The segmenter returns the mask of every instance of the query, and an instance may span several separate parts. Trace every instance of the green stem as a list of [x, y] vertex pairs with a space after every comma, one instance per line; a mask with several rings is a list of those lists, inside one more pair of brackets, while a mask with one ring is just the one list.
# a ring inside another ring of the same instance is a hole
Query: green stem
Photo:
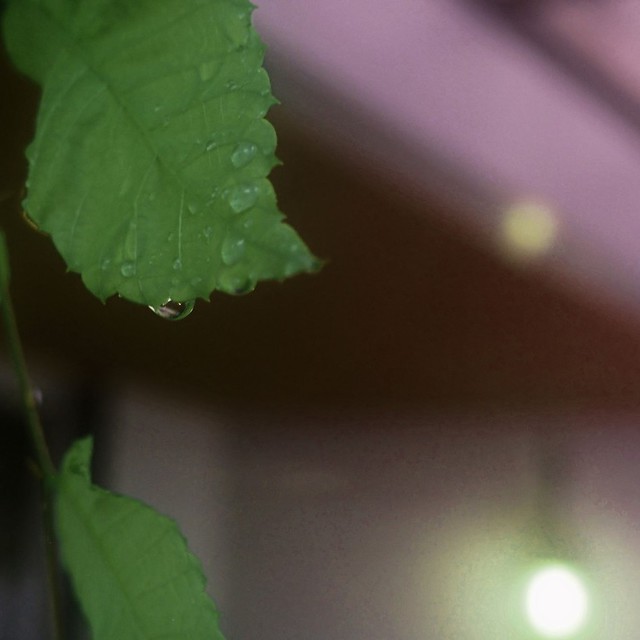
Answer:
[[51, 491], [43, 483], [42, 492], [42, 513], [48, 584], [48, 588], [50, 596], [53, 634], [53, 640], [61, 640], [65, 637], [63, 607], [62, 596], [60, 586], [61, 585], [55, 533], [54, 517], [52, 508]]
[[38, 411], [33, 387], [28, 372], [9, 291], [8, 278], [0, 278], [1, 284], [0, 297], [5, 331], [15, 374], [17, 379], [28, 430], [33, 447], [37, 463], [46, 483], [57, 474], [48, 449]]
[[46, 441], [37, 407], [33, 385], [29, 376], [9, 289], [9, 268], [8, 253], [4, 236], [0, 230], [0, 304], [7, 342], [22, 401], [22, 407], [25, 414], [27, 430], [32, 443], [41, 483], [42, 495], [42, 510], [48, 583], [52, 608], [53, 636], [54, 640], [62, 640], [63, 636], [62, 613], [58, 565], [53, 518], [53, 482], [56, 472]]

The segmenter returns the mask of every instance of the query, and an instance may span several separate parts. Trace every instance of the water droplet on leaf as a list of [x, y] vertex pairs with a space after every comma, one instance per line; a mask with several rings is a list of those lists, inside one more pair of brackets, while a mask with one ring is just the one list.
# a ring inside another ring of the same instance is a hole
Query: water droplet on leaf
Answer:
[[173, 270], [178, 271], [182, 269], [182, 261], [180, 258], [176, 258], [174, 261], [172, 266]]
[[101, 261], [100, 267], [102, 271], [104, 271], [108, 270], [111, 265], [111, 259], [107, 258], [106, 258]]
[[258, 149], [257, 145], [252, 142], [240, 142], [235, 148], [232, 154], [231, 159], [232, 164], [237, 168], [241, 168], [249, 164], [253, 160], [257, 153]]
[[218, 288], [224, 292], [233, 295], [242, 295], [247, 294], [254, 290], [256, 283], [251, 277], [226, 273], [222, 273], [218, 282]]
[[186, 317], [193, 311], [195, 304], [194, 300], [183, 302], [168, 300], [167, 302], [157, 307], [150, 306], [149, 308], [158, 316], [164, 319], [175, 321], [176, 320], [180, 320]]
[[236, 264], [241, 260], [245, 253], [246, 247], [245, 239], [243, 238], [232, 236], [227, 236], [222, 244], [221, 253], [222, 260], [228, 267]]
[[136, 267], [135, 263], [129, 261], [123, 263], [120, 268], [121, 274], [125, 277], [131, 277], [135, 275], [136, 271]]
[[243, 185], [238, 185], [232, 189], [229, 195], [229, 204], [234, 212], [240, 213], [252, 207], [257, 202], [259, 191], [257, 184], [245, 184]]
[[210, 135], [209, 139], [207, 140], [205, 149], [208, 151], [211, 151], [220, 147], [225, 144], [228, 144], [228, 133], [221, 131], [213, 131]]

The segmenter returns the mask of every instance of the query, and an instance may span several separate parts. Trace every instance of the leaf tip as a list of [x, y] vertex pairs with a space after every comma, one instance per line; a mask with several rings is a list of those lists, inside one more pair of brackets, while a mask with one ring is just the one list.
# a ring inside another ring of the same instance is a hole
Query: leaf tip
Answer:
[[93, 447], [93, 436], [88, 436], [73, 443], [73, 444], [65, 456], [62, 466], [63, 473], [79, 476], [86, 479], [90, 479], [90, 469]]

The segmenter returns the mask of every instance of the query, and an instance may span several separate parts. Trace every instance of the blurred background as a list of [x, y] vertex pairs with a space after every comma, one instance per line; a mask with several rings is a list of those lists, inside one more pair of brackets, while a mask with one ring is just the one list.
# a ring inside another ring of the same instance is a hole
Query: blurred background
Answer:
[[[265, 0], [253, 16], [268, 47], [267, 64], [280, 105], [268, 115], [279, 132], [280, 167], [272, 175], [281, 208], [315, 253], [329, 261], [321, 273], [278, 284], [264, 283], [246, 298], [215, 295], [181, 323], [168, 323], [120, 299], [100, 304], [65, 267], [48, 240], [25, 225], [19, 207], [26, 171], [23, 150], [32, 136], [38, 91], [1, 60], [0, 206], [12, 253], [12, 287], [20, 326], [42, 399], [42, 411], [58, 457], [74, 437], [92, 431], [97, 439], [96, 478], [107, 486], [143, 499], [177, 519], [204, 564], [228, 640], [463, 640], [535, 638], [522, 612], [522, 580], [531, 563], [546, 555], [573, 561], [589, 578], [592, 614], [579, 638], [633, 639], [638, 634], [640, 558], [640, 5], [630, 0], [329, 0]], [[45, 638], [47, 618], [39, 542], [25, 533], [37, 526], [37, 503], [21, 507], [30, 488], [15, 392], [4, 349], [0, 380], [1, 497], [0, 638]]]

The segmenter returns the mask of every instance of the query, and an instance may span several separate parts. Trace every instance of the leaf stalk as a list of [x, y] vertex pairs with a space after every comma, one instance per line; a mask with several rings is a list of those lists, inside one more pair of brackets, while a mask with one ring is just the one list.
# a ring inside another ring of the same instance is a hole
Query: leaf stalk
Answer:
[[32, 444], [41, 486], [42, 515], [47, 573], [51, 605], [53, 640], [63, 640], [63, 619], [57, 553], [53, 516], [52, 491], [56, 470], [51, 457], [38, 411], [34, 388], [29, 375], [9, 288], [9, 265], [8, 252], [4, 235], [0, 230], [0, 304], [7, 343], [15, 375], [18, 383], [27, 430]]
[[[0, 279], [0, 303], [7, 341], [15, 375], [17, 380], [28, 431], [32, 443], [37, 463], [45, 484], [57, 474], [46, 441], [43, 428], [37, 408], [37, 403], [33, 385], [30, 379], [19, 334], [14, 310], [9, 290], [8, 278], [3, 273]], [[3, 248], [6, 256], [6, 245]], [[4, 236], [1, 242], [4, 246]]]

